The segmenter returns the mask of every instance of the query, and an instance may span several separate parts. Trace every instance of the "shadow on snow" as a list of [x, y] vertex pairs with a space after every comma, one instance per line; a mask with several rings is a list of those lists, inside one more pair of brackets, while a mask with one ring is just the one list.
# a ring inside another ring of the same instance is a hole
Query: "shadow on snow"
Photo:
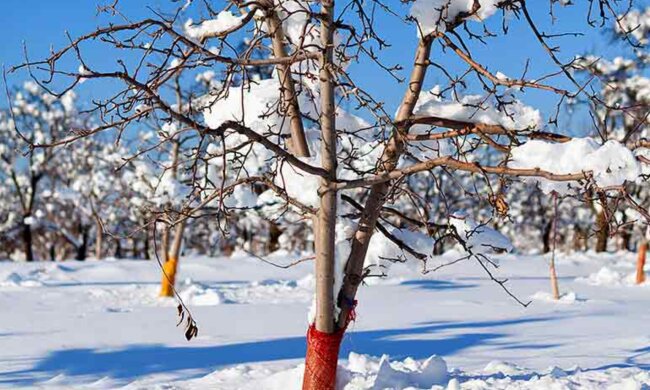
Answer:
[[[286, 338], [203, 347], [174, 347], [162, 345], [132, 345], [125, 348], [110, 350], [83, 348], [54, 351], [35, 364], [32, 369], [3, 373], [0, 384], [30, 385], [57, 375], [107, 377], [125, 381], [152, 374], [165, 373], [169, 374], [179, 370], [200, 370], [205, 375], [220, 366], [301, 358], [305, 352], [305, 337]], [[340, 355], [346, 357], [350, 351], [378, 356], [386, 353], [395, 358], [410, 356], [418, 360], [434, 354], [444, 357], [465, 349], [482, 345], [499, 344], [519, 348], [541, 349], [550, 348], [555, 345], [532, 345], [508, 342], [506, 332], [496, 330], [500, 327], [553, 320], [553, 316], [495, 321], [429, 323], [421, 326], [384, 330], [356, 331], [352, 330], [345, 336]], [[436, 338], [436, 333], [454, 329], [463, 330], [460, 334]]]
[[477, 287], [477, 284], [467, 284], [444, 280], [422, 279], [420, 280], [410, 280], [402, 282], [401, 285], [418, 287], [418, 288], [426, 290], [438, 290], [461, 289]]

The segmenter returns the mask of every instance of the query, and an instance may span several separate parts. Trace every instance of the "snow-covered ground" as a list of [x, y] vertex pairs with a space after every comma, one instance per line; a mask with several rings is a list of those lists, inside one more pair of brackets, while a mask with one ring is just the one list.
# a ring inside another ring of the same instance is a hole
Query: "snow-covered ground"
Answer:
[[[181, 258], [179, 289], [199, 325], [199, 337], [187, 343], [181, 328], [177, 328], [175, 302], [156, 298], [160, 273], [156, 262], [119, 260], [27, 264], [0, 261], [0, 387], [171, 389], [299, 389], [308, 311], [312, 297], [313, 280], [309, 261], [284, 271], [250, 257], [216, 258]], [[509, 287], [519, 298], [534, 301], [528, 308], [521, 307], [485, 276], [478, 265], [467, 261], [423, 276], [416, 264], [394, 266], [389, 278], [361, 288], [357, 319], [344, 339], [339, 380], [346, 389], [418, 388], [481, 389], [504, 388], [573, 389], [650, 389], [650, 284], [633, 286], [634, 253], [561, 255], [557, 263], [563, 299], [556, 303], [548, 297], [547, 256], [500, 256], [498, 275], [510, 279]], [[456, 258], [452, 252], [431, 262], [430, 267]], [[277, 262], [290, 262], [291, 256], [276, 254], [269, 258]]]

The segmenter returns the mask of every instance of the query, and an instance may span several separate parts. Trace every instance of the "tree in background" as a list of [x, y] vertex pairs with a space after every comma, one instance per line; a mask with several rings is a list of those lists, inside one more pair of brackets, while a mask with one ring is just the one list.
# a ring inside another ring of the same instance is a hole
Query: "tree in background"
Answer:
[[0, 112], [0, 180], [5, 187], [6, 195], [3, 207], [7, 217], [4, 224], [7, 235], [20, 237], [23, 243], [23, 258], [28, 261], [34, 261], [37, 256], [34, 245], [34, 230], [45, 228], [39, 222], [47, 212], [48, 204], [43, 195], [46, 188], [53, 185], [65, 172], [61, 170], [60, 161], [65, 152], [63, 148], [45, 148], [30, 150], [26, 149], [29, 144], [54, 142], [68, 135], [71, 131], [85, 126], [81, 121], [77, 111], [74, 92], [68, 91], [57, 98], [43, 91], [35, 82], [26, 82], [21, 90], [15, 91], [8, 110]]
[[[613, 34], [618, 39], [628, 43], [627, 57], [618, 56], [610, 60], [594, 54], [582, 56], [576, 59], [573, 65], [578, 71], [588, 74], [589, 78], [595, 80], [589, 84], [598, 92], [598, 100], [592, 100], [588, 102], [594, 115], [594, 128], [596, 137], [603, 141], [614, 140], [633, 147], [646, 141], [650, 133], [648, 118], [650, 114], [650, 79], [645, 77], [649, 55], [647, 49], [650, 37], [650, 7], [643, 9], [629, 9], [617, 16], [611, 21]], [[631, 221], [644, 221], [646, 217], [633, 210], [623, 213], [617, 218], [611, 208], [611, 203], [617, 201], [594, 194], [594, 208], [597, 213], [597, 237], [596, 252], [606, 251], [608, 239], [623, 227], [623, 249], [630, 249], [631, 234], [624, 228]], [[638, 273], [637, 282], [641, 283], [647, 243], [645, 233], [640, 233], [637, 246], [639, 253], [637, 267]], [[640, 183], [635, 186], [630, 186], [627, 190], [642, 203], [648, 198], [648, 188]], [[648, 161], [647, 149], [637, 147], [636, 156], [643, 161]], [[647, 166], [643, 166], [643, 175], [647, 175]]]

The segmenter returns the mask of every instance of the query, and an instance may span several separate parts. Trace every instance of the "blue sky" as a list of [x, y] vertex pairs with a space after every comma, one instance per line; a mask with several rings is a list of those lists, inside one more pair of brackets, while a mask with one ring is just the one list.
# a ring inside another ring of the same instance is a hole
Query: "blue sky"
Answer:
[[[99, 26], [104, 26], [110, 21], [121, 23], [120, 19], [111, 19], [104, 15], [97, 16], [97, 3], [92, 0], [3, 0], [3, 7], [0, 16], [0, 31], [3, 41], [0, 47], [0, 62], [8, 68], [23, 61], [23, 41], [27, 46], [29, 55], [33, 59], [46, 57], [51, 47], [59, 48], [67, 43], [66, 30], [73, 37], [90, 31]], [[531, 64], [529, 74], [533, 77], [545, 74], [555, 69], [540, 45], [536, 42], [527, 25], [522, 21], [510, 19], [510, 33], [505, 37], [491, 40], [487, 47], [475, 41], [468, 41], [475, 57], [488, 66], [490, 70], [502, 72], [513, 77], [520, 75], [528, 58]], [[554, 26], [550, 22], [547, 0], [530, 1], [532, 11], [542, 30], [549, 32], [572, 31], [584, 33], [584, 37], [557, 40], [563, 50], [558, 54], [564, 59], [593, 50], [607, 57], [623, 52], [620, 45], [613, 44], [608, 34], [587, 26], [585, 8], [586, 0], [578, 0], [579, 6], [556, 9], [559, 20]], [[391, 17], [381, 17], [380, 31], [393, 46], [384, 52], [387, 65], [399, 63], [404, 65], [403, 77], [407, 75], [417, 40], [414, 27], [400, 22]], [[375, 93], [386, 103], [390, 113], [398, 103], [404, 90], [404, 84], [399, 84], [387, 76], [381, 69], [369, 63], [352, 65], [350, 70], [362, 86]], [[157, 9], [175, 4], [168, 0], [122, 0], [119, 7], [132, 21], [153, 15], [145, 6]], [[547, 113], [551, 112], [557, 99], [551, 94], [526, 93], [525, 101]], [[105, 51], [93, 45], [84, 55], [94, 64], [113, 65], [116, 61]], [[432, 59], [439, 60], [448, 70], [460, 70], [460, 63], [454, 55], [442, 53], [439, 49], [434, 51]], [[82, 86], [80, 93], [81, 97], [101, 97], [105, 87], [97, 83]], [[426, 83], [429, 88], [445, 79], [440, 71], [431, 72]], [[9, 85], [17, 85], [27, 77], [26, 72], [9, 75]], [[406, 15], [409, 7], [392, 0], [393, 10], [399, 14]], [[501, 16], [490, 19], [488, 26], [494, 31], [500, 31]], [[571, 88], [565, 80], [557, 80], [558, 85]], [[472, 22], [471, 27], [477, 30], [481, 27]], [[639, 0], [638, 5], [648, 3]], [[0, 107], [6, 104], [3, 98]], [[105, 4], [109, 0], [100, 0]], [[570, 122], [577, 122], [574, 117]]]

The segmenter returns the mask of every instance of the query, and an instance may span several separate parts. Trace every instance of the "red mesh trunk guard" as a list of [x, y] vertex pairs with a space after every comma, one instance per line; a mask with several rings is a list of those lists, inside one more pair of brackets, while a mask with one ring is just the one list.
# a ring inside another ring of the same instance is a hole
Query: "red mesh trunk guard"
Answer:
[[344, 328], [330, 334], [321, 332], [315, 329], [315, 325], [310, 325], [307, 335], [307, 350], [303, 383], [303, 390], [335, 390], [337, 365], [340, 346], [345, 330]]

